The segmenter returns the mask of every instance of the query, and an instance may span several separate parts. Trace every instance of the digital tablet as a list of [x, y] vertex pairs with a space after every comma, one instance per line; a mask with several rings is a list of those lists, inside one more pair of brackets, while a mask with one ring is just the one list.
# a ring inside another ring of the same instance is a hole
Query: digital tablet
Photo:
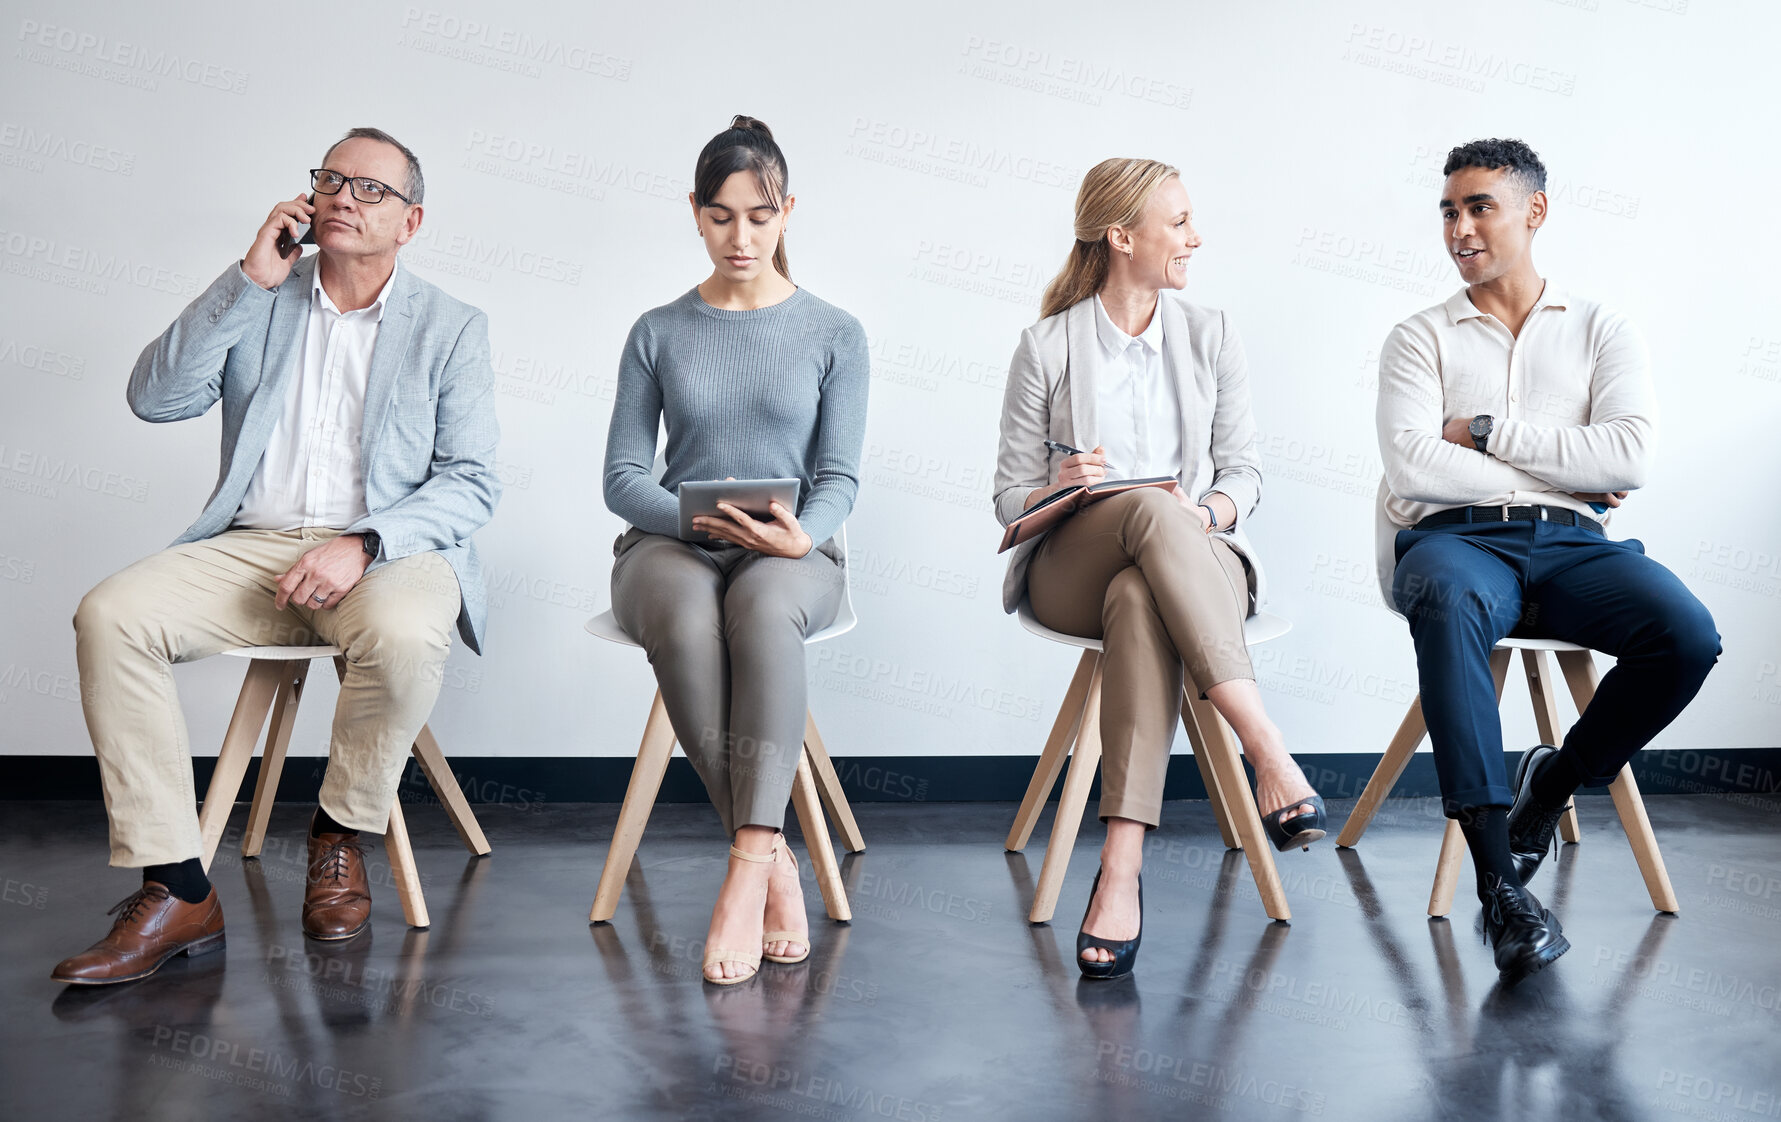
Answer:
[[679, 523], [679, 538], [684, 541], [706, 543], [719, 540], [693, 528], [693, 519], [698, 515], [724, 516], [717, 506], [719, 501], [727, 502], [757, 520], [771, 521], [770, 503], [776, 501], [791, 511], [796, 512], [801, 482], [794, 478], [773, 479], [690, 481], [678, 485]]

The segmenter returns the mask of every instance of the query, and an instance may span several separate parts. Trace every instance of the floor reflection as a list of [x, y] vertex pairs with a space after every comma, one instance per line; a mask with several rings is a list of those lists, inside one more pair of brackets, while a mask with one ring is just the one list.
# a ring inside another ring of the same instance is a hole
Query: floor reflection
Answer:
[[[1629, 1030], [1625, 1017], [1639, 976], [1656, 960], [1677, 919], [1661, 913], [1651, 916], [1628, 970], [1598, 1003], [1580, 996], [1586, 965], [1574, 951], [1540, 973], [1506, 982], [1491, 967], [1468, 980], [1455, 941], [1456, 926], [1482, 939], [1481, 923], [1432, 916], [1424, 920], [1430, 944], [1429, 966], [1421, 965], [1395, 936], [1409, 919], [1392, 917], [1357, 851], [1344, 849], [1338, 855], [1370, 932], [1369, 944], [1384, 961], [1405, 1006], [1419, 1017], [1426, 1042], [1417, 1050], [1428, 1107], [1439, 1117], [1520, 1120], [1532, 1117], [1630, 1119], [1644, 1115], [1629, 1089], [1634, 1082], [1620, 1067], [1619, 1050]], [[1575, 873], [1574, 860], [1561, 859], [1547, 886], [1555, 912], [1572, 897]], [[1475, 911], [1462, 891], [1453, 911], [1461, 915]]]

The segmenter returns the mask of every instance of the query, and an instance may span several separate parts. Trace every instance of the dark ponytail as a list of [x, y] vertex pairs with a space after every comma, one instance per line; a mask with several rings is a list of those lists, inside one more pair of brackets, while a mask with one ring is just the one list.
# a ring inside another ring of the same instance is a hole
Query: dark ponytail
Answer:
[[[753, 172], [767, 202], [776, 209], [782, 209], [789, 181], [786, 159], [767, 125], [752, 116], [736, 115], [728, 128], [711, 139], [700, 152], [695, 168], [693, 184], [694, 205], [700, 207], [710, 206], [729, 176], [738, 172]], [[787, 280], [791, 280], [782, 232], [772, 258], [773, 267]]]

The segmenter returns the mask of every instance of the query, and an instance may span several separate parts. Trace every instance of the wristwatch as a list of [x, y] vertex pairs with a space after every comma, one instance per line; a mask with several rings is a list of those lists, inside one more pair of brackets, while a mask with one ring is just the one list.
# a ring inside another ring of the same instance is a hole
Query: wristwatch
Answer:
[[1485, 413], [1474, 417], [1469, 425], [1469, 432], [1476, 449], [1482, 453], [1488, 453], [1487, 443], [1494, 426], [1494, 417]]
[[378, 532], [371, 529], [361, 531], [362, 541], [362, 547], [365, 553], [370, 559], [375, 560], [381, 551], [381, 538]]

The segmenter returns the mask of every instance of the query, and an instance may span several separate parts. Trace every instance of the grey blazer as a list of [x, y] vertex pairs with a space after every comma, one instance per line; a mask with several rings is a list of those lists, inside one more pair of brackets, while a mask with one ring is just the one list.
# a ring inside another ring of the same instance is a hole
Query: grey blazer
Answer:
[[[1232, 528], [1219, 534], [1243, 556], [1248, 569], [1252, 613], [1265, 601], [1265, 577], [1241, 526], [1260, 501], [1261, 481], [1245, 359], [1240, 342], [1224, 313], [1192, 304], [1168, 290], [1158, 295], [1169, 368], [1175, 372], [1182, 410], [1183, 447], [1196, 465], [1188, 488], [1197, 498], [1218, 490], [1233, 500], [1238, 516]], [[1055, 479], [1055, 455], [1043, 445], [1046, 438], [1088, 450], [1099, 444], [1096, 414], [1096, 380], [1103, 364], [1091, 297], [1024, 330], [1010, 365], [1005, 395], [994, 489], [997, 515], [1004, 527], [1023, 511], [1027, 494]], [[1027, 568], [1043, 534], [1012, 550], [1003, 589], [1004, 611], [1014, 612], [1026, 594]]]
[[[367, 516], [345, 531], [377, 530], [383, 545], [371, 568], [423, 551], [437, 551], [453, 567], [461, 589], [460, 635], [480, 654], [486, 614], [486, 589], [471, 534], [490, 520], [502, 490], [494, 470], [498, 429], [493, 400], [493, 375], [483, 312], [452, 298], [404, 268], [399, 269], [379, 327], [368, 379], [361, 451]], [[138, 417], [156, 423], [198, 417], [222, 401], [221, 464], [216, 486], [199, 517], [173, 544], [205, 539], [228, 529], [258, 466], [300, 360], [317, 258], [313, 254], [297, 264], [276, 291], [263, 290], [232, 264], [140, 355], [128, 383], [127, 400]]]

